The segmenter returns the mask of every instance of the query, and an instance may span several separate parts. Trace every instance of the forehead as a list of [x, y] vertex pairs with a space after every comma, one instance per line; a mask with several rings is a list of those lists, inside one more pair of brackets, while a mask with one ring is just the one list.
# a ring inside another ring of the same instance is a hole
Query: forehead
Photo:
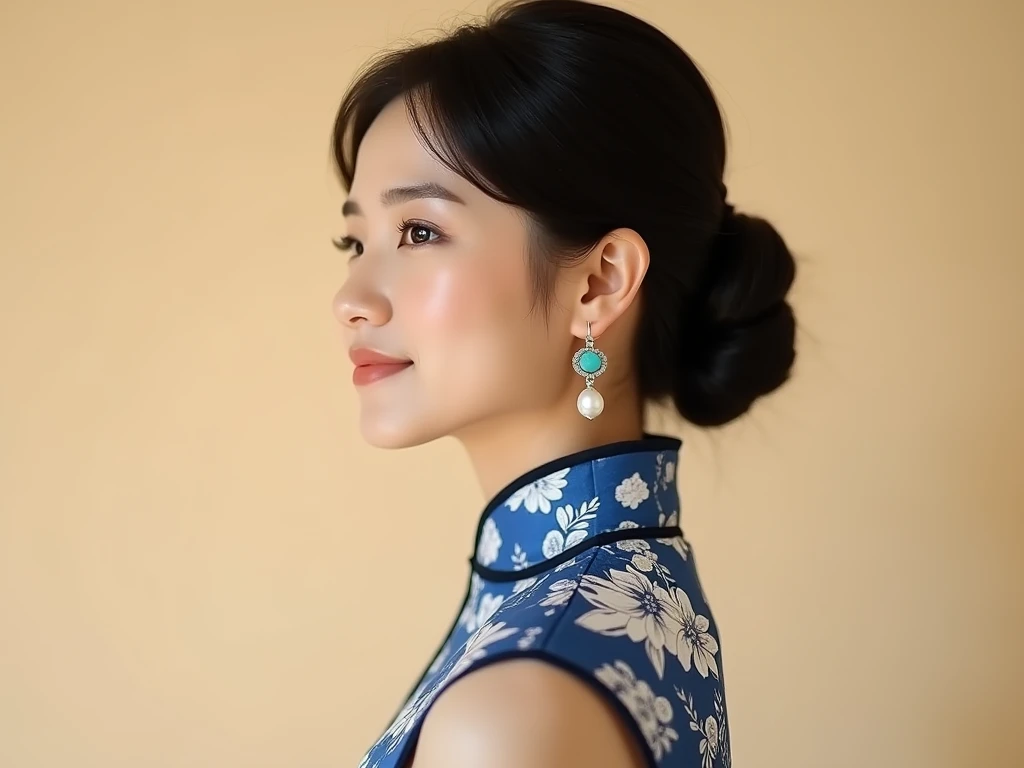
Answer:
[[388, 104], [371, 124], [359, 147], [350, 197], [369, 204], [369, 197], [388, 187], [427, 181], [436, 181], [453, 190], [470, 196], [474, 187], [446, 167], [424, 146], [409, 117], [404, 101], [399, 98]]

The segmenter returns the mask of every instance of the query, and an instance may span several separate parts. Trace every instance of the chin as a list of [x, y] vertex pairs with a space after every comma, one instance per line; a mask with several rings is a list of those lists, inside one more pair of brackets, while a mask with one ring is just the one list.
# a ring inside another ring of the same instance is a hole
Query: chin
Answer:
[[363, 438], [366, 442], [374, 447], [384, 449], [399, 449], [413, 447], [427, 443], [443, 436], [427, 429], [423, 425], [412, 423], [406, 420], [383, 417], [377, 414], [371, 415], [363, 413], [360, 419], [360, 431]]
[[365, 442], [375, 447], [385, 449], [399, 449], [420, 446], [448, 436], [456, 436], [468, 427], [475, 427], [490, 420], [493, 415], [493, 404], [469, 391], [460, 391], [438, 397], [411, 390], [404, 393], [404, 397], [389, 392], [386, 397], [369, 397], [383, 391], [365, 392], [360, 402], [359, 429]]

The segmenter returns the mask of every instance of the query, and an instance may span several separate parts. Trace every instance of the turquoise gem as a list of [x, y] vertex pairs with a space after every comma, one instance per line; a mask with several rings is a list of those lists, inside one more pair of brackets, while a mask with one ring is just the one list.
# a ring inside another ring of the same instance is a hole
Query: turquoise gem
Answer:
[[594, 373], [601, 369], [602, 361], [600, 357], [597, 353], [588, 350], [582, 354], [579, 360], [579, 365], [581, 369], [587, 373]]

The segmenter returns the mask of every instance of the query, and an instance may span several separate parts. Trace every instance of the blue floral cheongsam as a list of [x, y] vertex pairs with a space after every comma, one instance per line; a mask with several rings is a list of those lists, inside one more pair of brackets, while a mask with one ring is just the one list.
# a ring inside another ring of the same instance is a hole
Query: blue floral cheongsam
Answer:
[[359, 768], [405, 768], [409, 763], [424, 716], [441, 691], [458, 677], [506, 658], [541, 659], [577, 676], [612, 705], [642, 747], [648, 766], [708, 768], [731, 765], [730, 745], [718, 630], [699, 580], [693, 553], [679, 526], [679, 499], [676, 482], [680, 439], [646, 433], [642, 439], [618, 442], [570, 454], [528, 471], [496, 494], [481, 514], [465, 600], [444, 644], [387, 730], [365, 756]]

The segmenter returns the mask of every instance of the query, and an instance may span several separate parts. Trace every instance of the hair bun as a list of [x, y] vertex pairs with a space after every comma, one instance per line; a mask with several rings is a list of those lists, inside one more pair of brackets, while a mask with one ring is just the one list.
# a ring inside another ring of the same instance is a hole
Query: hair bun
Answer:
[[788, 379], [795, 359], [795, 316], [785, 298], [795, 279], [796, 263], [781, 235], [764, 219], [735, 212], [733, 205], [726, 205], [721, 227], [712, 247], [703, 284], [697, 290], [683, 319], [680, 358], [672, 398], [682, 417], [699, 426], [722, 426], [747, 412], [756, 399], [777, 389]]

